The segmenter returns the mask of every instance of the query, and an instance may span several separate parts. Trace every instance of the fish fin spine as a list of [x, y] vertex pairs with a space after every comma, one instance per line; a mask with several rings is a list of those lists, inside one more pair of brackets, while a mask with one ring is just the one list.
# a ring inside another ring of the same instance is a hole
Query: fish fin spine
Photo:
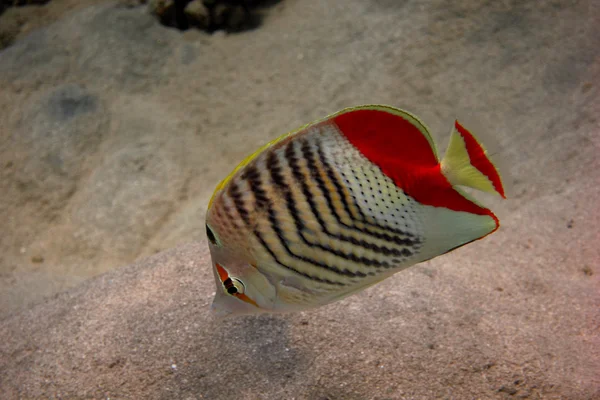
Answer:
[[503, 183], [497, 168], [491, 160], [486, 149], [477, 139], [474, 135], [465, 128], [456, 120], [447, 150], [441, 162], [441, 170], [444, 175], [452, 185], [467, 186], [484, 192], [495, 193], [506, 199], [505, 192]]

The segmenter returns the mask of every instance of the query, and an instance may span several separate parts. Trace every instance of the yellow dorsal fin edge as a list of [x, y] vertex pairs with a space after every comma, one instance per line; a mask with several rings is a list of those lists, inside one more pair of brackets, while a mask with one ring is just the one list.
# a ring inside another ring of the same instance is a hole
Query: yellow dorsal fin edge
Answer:
[[345, 108], [339, 111], [325, 117], [304, 125], [299, 128], [284, 134], [260, 147], [255, 151], [243, 159], [216, 187], [208, 203], [209, 210], [218, 192], [225, 187], [238, 171], [247, 165], [261, 153], [268, 148], [285, 139], [298, 133], [311, 126], [333, 118], [338, 115], [348, 112], [364, 109], [380, 110], [386, 112], [398, 115], [416, 125], [425, 136], [431, 146], [432, 149], [437, 158], [437, 150], [435, 144], [430, 135], [426, 126], [420, 119], [410, 112], [396, 108], [391, 106], [371, 104]]

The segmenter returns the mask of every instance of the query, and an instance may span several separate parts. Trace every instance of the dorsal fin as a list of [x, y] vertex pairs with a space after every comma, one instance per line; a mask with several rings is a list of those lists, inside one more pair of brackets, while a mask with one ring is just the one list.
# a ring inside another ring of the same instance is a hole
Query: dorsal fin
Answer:
[[410, 166], [435, 167], [439, 162], [435, 145], [427, 128], [416, 116], [406, 111], [387, 106], [369, 105], [342, 110], [333, 116], [333, 120], [340, 130], [357, 149], [373, 162], [377, 164], [381, 162], [385, 164], [387, 160], [393, 160]]
[[351, 144], [372, 163], [376, 165], [401, 188], [406, 192], [412, 192], [411, 188], [422, 184], [424, 177], [433, 175], [439, 167], [439, 161], [434, 143], [426, 126], [414, 115], [405, 111], [386, 106], [370, 105], [344, 110], [333, 116], [332, 121]]

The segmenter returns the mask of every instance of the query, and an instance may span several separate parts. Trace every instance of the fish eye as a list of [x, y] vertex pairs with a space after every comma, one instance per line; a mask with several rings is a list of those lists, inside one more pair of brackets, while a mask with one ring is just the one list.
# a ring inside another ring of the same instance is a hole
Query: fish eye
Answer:
[[230, 295], [243, 294], [245, 290], [245, 287], [243, 283], [239, 279], [235, 278], [228, 278], [223, 282], [223, 286], [224, 286], [226, 290]]
[[206, 234], [208, 239], [213, 245], [217, 245], [217, 241], [213, 231], [212, 230], [208, 225], [207, 223], [206, 225]]

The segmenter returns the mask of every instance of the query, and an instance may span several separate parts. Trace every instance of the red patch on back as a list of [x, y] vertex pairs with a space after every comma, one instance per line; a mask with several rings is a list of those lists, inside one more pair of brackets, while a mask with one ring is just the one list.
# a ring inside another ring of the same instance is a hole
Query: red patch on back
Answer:
[[427, 139], [421, 131], [411, 123], [400, 116], [382, 110], [358, 109], [335, 116], [333, 120], [341, 132], [367, 159], [379, 167], [383, 173], [392, 179], [406, 194], [422, 204], [438, 207], [443, 207], [456, 211], [462, 211], [480, 215], [488, 215], [494, 218], [498, 227], [498, 220], [490, 210], [479, 206], [464, 197], [456, 191], [442, 174], [440, 165]]
[[498, 172], [485, 153], [485, 151], [473, 136], [472, 134], [456, 121], [455, 126], [457, 130], [461, 135], [465, 141], [466, 149], [470, 159], [471, 164], [487, 177], [492, 183], [497, 192], [504, 198], [506, 198], [503, 186]]

